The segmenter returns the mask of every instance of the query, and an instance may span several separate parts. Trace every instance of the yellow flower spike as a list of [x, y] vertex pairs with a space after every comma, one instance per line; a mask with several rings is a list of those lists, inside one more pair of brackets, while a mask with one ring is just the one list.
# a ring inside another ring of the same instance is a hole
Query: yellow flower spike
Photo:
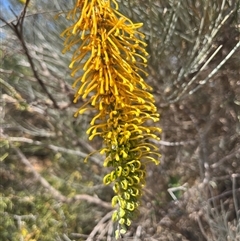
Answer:
[[116, 237], [126, 233], [127, 226], [131, 225], [131, 219], [138, 212], [139, 200], [142, 194], [141, 190], [145, 182], [146, 173], [145, 164], [151, 162], [158, 164], [158, 148], [149, 142], [150, 139], [158, 139], [159, 128], [146, 126], [149, 121], [155, 122], [159, 120], [159, 115], [156, 108], [153, 95], [148, 92], [152, 89], [143, 79], [141, 75], [147, 75], [145, 69], [147, 60], [146, 43], [142, 40], [145, 35], [138, 31], [143, 23], [134, 23], [118, 11], [118, 6], [116, 0], [76, 0], [75, 7], [67, 13], [67, 18], [72, 20], [73, 24], [61, 34], [65, 37], [63, 53], [69, 51], [73, 46], [77, 46], [70, 64], [72, 78], [79, 73], [73, 84], [73, 88], [77, 88], [73, 102], [77, 102], [79, 98], [86, 99], [84, 105], [76, 112], [74, 116], [93, 110], [95, 114], [90, 122], [90, 126], [87, 131], [90, 140], [97, 136], [102, 138], [104, 146], [99, 153], [106, 156], [102, 166], [112, 167], [111, 172], [103, 177], [103, 182], [107, 185], [113, 183], [113, 188], [115, 195], [112, 200], [112, 205], [117, 206], [117, 210], [113, 213], [112, 220], [119, 223]]

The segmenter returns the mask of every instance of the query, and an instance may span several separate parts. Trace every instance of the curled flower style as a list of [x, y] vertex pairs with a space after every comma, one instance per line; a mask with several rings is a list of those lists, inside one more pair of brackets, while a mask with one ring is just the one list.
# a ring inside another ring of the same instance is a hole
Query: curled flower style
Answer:
[[62, 34], [65, 38], [63, 54], [74, 46], [77, 46], [69, 66], [72, 70], [71, 75], [76, 78], [72, 86], [78, 88], [75, 95], [74, 102], [81, 98], [86, 102], [77, 112], [75, 117], [89, 110], [93, 110], [95, 114], [90, 123], [90, 127], [87, 131], [90, 140], [99, 135], [103, 140], [103, 147], [99, 152], [106, 155], [104, 166], [114, 168], [111, 172], [105, 176], [103, 181], [106, 185], [112, 183], [115, 195], [112, 200], [112, 205], [118, 207], [113, 216], [113, 220], [119, 223], [115, 236], [119, 236], [125, 232], [137, 212], [146, 174], [146, 164], [150, 162], [159, 163], [158, 159], [159, 155], [156, 146], [150, 143], [149, 139], [158, 139], [157, 135], [161, 132], [160, 128], [147, 126], [146, 122], [151, 121], [155, 122], [159, 120], [159, 115], [156, 108], [153, 95], [149, 93], [151, 87], [145, 83], [141, 75], [148, 75], [144, 70], [147, 63], [147, 53], [145, 49], [146, 45], [142, 40], [145, 36], [137, 30], [143, 25], [139, 23], [134, 23], [119, 12], [116, 1], [104, 0], [77, 0], [74, 8], [68, 12], [67, 18], [73, 20], [74, 24], [66, 29]]

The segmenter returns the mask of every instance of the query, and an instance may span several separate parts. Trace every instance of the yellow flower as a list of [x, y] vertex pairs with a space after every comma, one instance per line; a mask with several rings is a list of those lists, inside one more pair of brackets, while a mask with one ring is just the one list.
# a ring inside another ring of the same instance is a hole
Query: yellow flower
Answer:
[[[147, 75], [143, 68], [146, 67], [147, 59], [146, 45], [142, 40], [145, 36], [137, 30], [143, 25], [139, 23], [135, 24], [125, 16], [118, 12], [118, 4], [113, 0], [77, 0], [74, 8], [68, 13], [67, 18], [73, 20], [74, 24], [66, 29], [62, 34], [65, 38], [63, 54], [74, 46], [77, 46], [69, 66], [72, 70], [71, 75], [76, 78], [72, 86], [78, 88], [73, 102], [77, 102], [79, 98], [86, 100], [85, 104], [79, 109], [75, 116], [89, 110], [96, 112], [87, 131], [90, 140], [99, 135], [103, 140], [103, 147], [99, 153], [107, 155], [103, 165], [114, 169], [105, 176], [103, 182], [107, 184], [114, 183], [113, 189], [116, 195], [112, 198], [112, 205], [118, 207], [113, 216], [113, 220], [118, 222], [118, 230], [116, 230], [116, 237], [125, 233], [137, 211], [143, 187], [145, 183], [146, 170], [145, 166], [149, 161], [159, 164], [157, 149], [153, 144], [149, 143], [150, 138], [158, 139], [157, 134], [161, 132], [160, 128], [146, 126], [146, 122], [150, 120], [154, 122], [159, 121], [159, 115], [156, 108], [153, 95], [148, 92], [152, 88], [143, 81], [142, 75]], [[115, 9], [111, 6], [111, 2], [115, 5]]]

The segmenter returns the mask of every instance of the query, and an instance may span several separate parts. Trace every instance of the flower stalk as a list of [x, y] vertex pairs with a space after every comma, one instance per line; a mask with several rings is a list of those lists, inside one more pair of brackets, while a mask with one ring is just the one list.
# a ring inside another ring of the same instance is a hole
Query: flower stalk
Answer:
[[103, 147], [99, 152], [106, 156], [103, 166], [112, 168], [112, 171], [102, 179], [105, 185], [112, 183], [115, 195], [112, 199], [112, 206], [117, 207], [111, 218], [119, 224], [115, 234], [119, 237], [126, 232], [137, 212], [146, 176], [146, 164], [150, 162], [158, 163], [158, 148], [149, 142], [152, 139], [159, 139], [157, 135], [161, 132], [160, 128], [147, 126], [148, 121], [156, 122], [160, 119], [151, 92], [151, 87], [147, 85], [141, 75], [148, 75], [144, 69], [147, 65], [147, 53], [145, 49], [144, 35], [138, 30], [143, 24], [133, 22], [118, 11], [118, 3], [114, 0], [77, 0], [74, 8], [68, 12], [67, 18], [75, 22], [61, 34], [65, 39], [63, 53], [69, 51], [73, 46], [77, 46], [70, 63], [71, 75], [75, 80], [72, 87], [77, 88], [74, 100], [75, 104], [81, 97], [86, 103], [77, 111], [76, 116], [90, 110], [96, 114], [90, 122], [90, 126], [87, 132], [90, 140], [97, 136], [101, 137], [103, 141]]

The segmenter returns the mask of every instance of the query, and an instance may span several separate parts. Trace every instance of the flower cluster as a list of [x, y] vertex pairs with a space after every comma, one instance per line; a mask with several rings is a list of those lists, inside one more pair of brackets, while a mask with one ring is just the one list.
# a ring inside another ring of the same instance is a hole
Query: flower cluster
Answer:
[[146, 171], [145, 166], [149, 161], [158, 164], [158, 155], [156, 146], [148, 142], [151, 138], [158, 139], [157, 134], [161, 131], [159, 128], [146, 126], [146, 122], [151, 121], [155, 122], [159, 120], [159, 115], [155, 106], [153, 95], [148, 92], [152, 88], [143, 81], [142, 75], [148, 75], [143, 69], [147, 62], [146, 58], [147, 54], [145, 50], [146, 44], [141, 40], [145, 36], [137, 30], [143, 25], [139, 23], [135, 24], [119, 12], [117, 3], [113, 0], [77, 0], [74, 8], [68, 12], [67, 18], [73, 20], [74, 24], [66, 29], [62, 34], [65, 38], [63, 54], [73, 46], [77, 46], [70, 65], [72, 77], [78, 74], [72, 87], [78, 87], [75, 96], [74, 103], [81, 97], [86, 103], [79, 109], [75, 116], [89, 110], [94, 111], [95, 115], [90, 123], [90, 128], [86, 131], [91, 141], [96, 135], [101, 137], [104, 145], [99, 153], [107, 155], [103, 165], [114, 169], [104, 177], [104, 184], [113, 183], [115, 195], [112, 199], [112, 205], [118, 207], [113, 216], [113, 220], [119, 223], [116, 232], [116, 236], [123, 234], [131, 223], [138, 209], [140, 199], [145, 181]]

